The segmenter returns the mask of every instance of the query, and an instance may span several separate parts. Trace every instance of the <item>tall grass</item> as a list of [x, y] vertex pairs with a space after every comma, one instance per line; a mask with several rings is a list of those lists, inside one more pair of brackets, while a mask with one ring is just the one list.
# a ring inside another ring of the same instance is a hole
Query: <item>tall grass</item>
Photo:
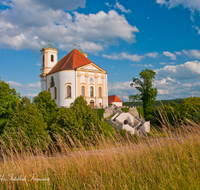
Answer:
[[[31, 147], [25, 149], [21, 148], [20, 152], [16, 150], [12, 144], [12, 138], [8, 146], [2, 142], [1, 153], [3, 159], [0, 163], [0, 189], [59, 189], [63, 190], [68, 189], [121, 189], [179, 189], [200, 189], [200, 125], [190, 121], [190, 128], [182, 124], [175, 129], [167, 123], [167, 127], [163, 126], [166, 137], [155, 138], [149, 137], [145, 139], [139, 138], [123, 138], [117, 134], [114, 138], [106, 138], [102, 135], [94, 137], [97, 143], [95, 146], [94, 143], [88, 144], [87, 148], [81, 145], [78, 139], [72, 142], [70, 146], [66, 144], [64, 139], [57, 135], [53, 136], [57, 139], [57, 144], [52, 143], [46, 151], [32, 149]], [[73, 140], [66, 134], [67, 142]], [[153, 133], [157, 133], [155, 130]]]

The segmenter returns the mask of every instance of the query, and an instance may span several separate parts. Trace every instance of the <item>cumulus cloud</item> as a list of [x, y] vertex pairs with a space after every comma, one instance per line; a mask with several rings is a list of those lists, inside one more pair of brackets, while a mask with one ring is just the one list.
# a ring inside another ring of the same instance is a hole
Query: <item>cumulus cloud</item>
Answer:
[[196, 49], [192, 50], [183, 50], [183, 53], [191, 57], [193, 57], [199, 59], [200, 59], [200, 51]]
[[170, 9], [178, 6], [181, 5], [185, 8], [188, 8], [192, 11], [196, 10], [200, 11], [200, 1], [198, 0], [156, 0], [157, 3], [163, 5], [165, 5]]
[[[59, 44], [57, 48], [65, 50], [71, 50], [75, 41], [79, 45], [89, 52], [95, 52], [102, 51], [104, 47], [110, 44], [117, 44], [117, 39], [120, 39], [134, 43], [136, 37], [134, 33], [139, 32], [138, 27], [130, 25], [124, 16], [119, 14], [115, 11], [111, 10], [107, 13], [101, 11], [95, 14], [90, 14], [88, 15], [79, 13], [75, 11], [70, 13], [57, 8], [53, 9], [50, 4], [54, 1], [41, 1], [41, 4], [45, 3], [50, 6], [38, 6], [39, 1], [28, 0], [24, 1], [20, 0], [13, 0], [7, 3], [8, 9], [0, 11], [0, 48], [25, 49], [30, 48], [28, 49], [38, 50], [47, 44], [49, 39], [53, 45]], [[85, 0], [75, 0], [73, 6], [76, 7], [78, 6], [83, 7]], [[61, 0], [58, 2], [65, 1]]]
[[39, 94], [27, 94], [26, 96], [30, 98], [32, 98], [38, 95]]
[[131, 11], [129, 8], [128, 10], [124, 8], [125, 7], [118, 3], [120, 2], [116, 1], [116, 3], [115, 8], [117, 8], [121, 10], [122, 12], [126, 13], [130, 13]]
[[118, 54], [114, 53], [112, 55], [108, 55], [104, 54], [101, 56], [109, 59], [118, 60], [127, 60], [139, 62], [145, 57], [143, 56], [142, 56], [135, 54], [133, 55], [123, 52]]
[[157, 52], [153, 52], [145, 54], [145, 56], [152, 57], [153, 58], [157, 58], [158, 54]]
[[196, 61], [188, 61], [186, 63], [174, 66], [170, 65], [165, 66], [164, 68], [154, 70], [156, 71], [158, 76], [162, 78], [164, 77], [165, 78], [167, 77], [179, 80], [197, 79], [199, 79], [200, 77], [200, 62]]
[[164, 51], [163, 54], [164, 55], [171, 58], [172, 60], [176, 60], [176, 55], [168, 51]]
[[146, 65], [148, 64], [131, 64], [131, 66], [142, 67], [153, 67], [153, 65], [151, 64]]
[[182, 52], [176, 51], [175, 50], [175, 54], [179, 56], [183, 55], [182, 54]]
[[197, 33], [199, 36], [200, 32], [200, 28], [198, 26], [194, 26], [192, 27], [196, 29], [198, 33]]
[[16, 89], [17, 90], [35, 90], [39, 89], [41, 85], [40, 82], [26, 84], [22, 84], [14, 81], [9, 81], [5, 82], [8, 83], [11, 87]]
[[34, 0], [34, 2], [35, 2], [39, 5], [41, 5], [45, 7], [48, 7], [55, 10], [62, 9], [70, 11], [72, 11], [78, 8], [79, 7], [84, 8], [85, 6], [86, 0], [55, 0], [57, 1], [51, 0]]

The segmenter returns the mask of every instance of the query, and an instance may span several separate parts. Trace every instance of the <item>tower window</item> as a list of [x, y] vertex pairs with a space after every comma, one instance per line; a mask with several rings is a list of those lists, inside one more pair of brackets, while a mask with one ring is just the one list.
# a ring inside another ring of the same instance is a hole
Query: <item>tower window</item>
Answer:
[[90, 97], [94, 97], [94, 89], [92, 85], [90, 88]]
[[102, 96], [102, 89], [103, 88], [99, 87], [99, 98], [103, 97]]
[[54, 62], [54, 55], [51, 55], [51, 62]]
[[71, 86], [69, 84], [67, 87], [67, 98], [70, 98], [71, 96]]
[[52, 75], [50, 82], [50, 87], [54, 87], [55, 84], [53, 76]]
[[82, 96], [85, 97], [85, 86], [82, 86]]
[[57, 89], [58, 88], [54, 87], [54, 99], [57, 99]]

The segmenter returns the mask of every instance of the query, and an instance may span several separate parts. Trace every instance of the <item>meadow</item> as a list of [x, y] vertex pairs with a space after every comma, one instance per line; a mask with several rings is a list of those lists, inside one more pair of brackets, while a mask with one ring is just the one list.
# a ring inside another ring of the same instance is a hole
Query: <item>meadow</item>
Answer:
[[200, 189], [200, 137], [199, 124], [195, 122], [191, 122], [189, 127], [183, 123], [178, 127], [174, 128], [169, 123], [167, 127], [163, 127], [164, 131], [153, 130], [148, 138], [141, 138], [137, 137], [133, 138], [121, 138], [123, 137], [115, 133], [115, 138], [105, 138], [105, 136], [101, 135], [95, 137], [97, 143], [94, 146], [92, 143], [86, 147], [82, 145], [78, 139], [73, 141], [69, 136], [68, 139], [73, 147], [66, 144], [61, 136], [57, 135], [57, 145], [51, 143], [48, 150], [44, 151], [37, 149], [25, 148], [21, 147], [20, 151], [15, 149], [15, 146], [12, 146], [12, 139], [7, 137], [10, 142], [9, 146], [1, 141], [5, 145], [1, 147], [1, 152], [2, 160], [0, 163], [0, 189], [49, 189], [47, 190], [56, 189], [102, 189], [167, 189], [194, 189]]

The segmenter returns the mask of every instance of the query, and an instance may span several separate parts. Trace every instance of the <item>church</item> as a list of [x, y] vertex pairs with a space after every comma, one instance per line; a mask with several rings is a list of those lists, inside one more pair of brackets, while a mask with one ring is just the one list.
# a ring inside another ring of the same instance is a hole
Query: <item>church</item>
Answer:
[[76, 49], [76, 43], [74, 49], [59, 61], [57, 61], [58, 54], [58, 50], [54, 46], [49, 43], [45, 47], [41, 49], [41, 70], [40, 74], [41, 82], [41, 91], [47, 91], [51, 93], [52, 99], [54, 99], [58, 107], [70, 107], [70, 104], [74, 102], [77, 97], [82, 95], [87, 102], [92, 107], [99, 107], [99, 108], [108, 106], [108, 92], [107, 73], [105, 70], [98, 66], [88, 59], [88, 55], [81, 49]]

